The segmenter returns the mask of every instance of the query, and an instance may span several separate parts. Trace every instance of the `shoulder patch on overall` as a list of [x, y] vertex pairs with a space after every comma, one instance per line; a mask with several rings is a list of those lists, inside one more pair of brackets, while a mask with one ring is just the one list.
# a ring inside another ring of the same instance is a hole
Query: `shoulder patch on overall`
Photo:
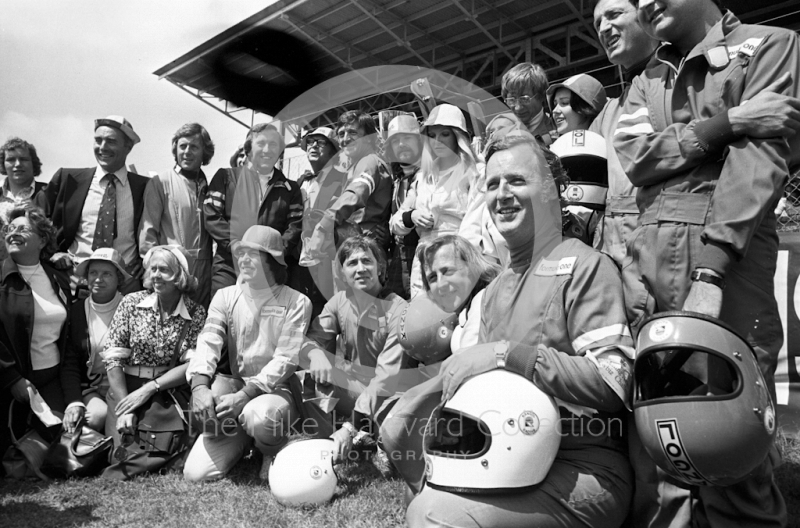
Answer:
[[571, 275], [576, 261], [578, 257], [565, 257], [557, 261], [542, 260], [534, 271], [534, 275], [541, 276]]
[[728, 55], [731, 60], [738, 54], [749, 57], [753, 56], [763, 41], [765, 37], [754, 37], [746, 40], [742, 43], [738, 45], [728, 47]]

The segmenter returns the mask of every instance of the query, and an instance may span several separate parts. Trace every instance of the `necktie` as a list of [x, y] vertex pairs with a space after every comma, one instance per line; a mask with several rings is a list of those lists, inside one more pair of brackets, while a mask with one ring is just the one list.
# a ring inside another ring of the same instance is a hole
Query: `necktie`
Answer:
[[100, 207], [92, 246], [92, 250], [105, 247], [112, 247], [114, 238], [116, 237], [116, 187], [115, 176], [112, 174], [106, 174], [103, 178], [107, 183]]

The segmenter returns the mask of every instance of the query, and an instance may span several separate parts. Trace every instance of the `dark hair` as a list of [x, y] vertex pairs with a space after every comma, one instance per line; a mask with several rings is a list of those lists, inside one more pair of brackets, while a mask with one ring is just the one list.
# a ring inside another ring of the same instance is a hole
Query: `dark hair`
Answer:
[[57, 234], [56, 229], [50, 219], [46, 217], [43, 210], [33, 205], [15, 207], [9, 212], [8, 219], [8, 225], [15, 219], [21, 217], [26, 217], [29, 221], [34, 232], [46, 242], [40, 253], [40, 260], [48, 261], [50, 257], [57, 252], [58, 248], [56, 241]]
[[240, 155], [244, 153], [244, 145], [240, 145], [236, 150], [231, 157], [229, 162], [231, 167], [231, 168], [235, 168], [239, 166], [238, 159]]
[[504, 100], [510, 92], [518, 93], [523, 92], [530, 87], [534, 96], [538, 96], [544, 101], [548, 85], [548, 81], [546, 73], [542, 67], [537, 64], [528, 62], [524, 62], [516, 65], [505, 73], [502, 78], [501, 85], [501, 95]]
[[34, 145], [18, 137], [10, 137], [0, 148], [0, 174], [6, 175], [7, 173], [5, 167], [6, 151], [21, 148], [25, 148], [28, 150], [32, 163], [34, 176], [39, 176], [41, 173], [41, 168], [42, 164], [38, 156]]
[[258, 135], [266, 131], [273, 131], [277, 133], [280, 139], [281, 149], [283, 149], [285, 145], [284, 139], [277, 128], [270, 123], [260, 123], [253, 126], [247, 134], [244, 144], [244, 151], [246, 155], [250, 154], [252, 147], [252, 140]]
[[573, 111], [585, 118], [587, 118], [592, 121], [599, 115], [599, 111], [597, 110], [574, 92], [571, 91], [570, 100], [570, 106]]
[[173, 156], [177, 163], [177, 144], [179, 139], [199, 136], [201, 140], [203, 153], [202, 158], [202, 165], [208, 165], [215, 152], [215, 146], [206, 129], [201, 125], [197, 123], [187, 123], [180, 127], [173, 136], [172, 141], [172, 150]]
[[447, 246], [452, 246], [455, 256], [464, 262], [472, 274], [477, 275], [478, 279], [472, 291], [471, 297], [488, 285], [501, 271], [498, 265], [490, 261], [473, 245], [467, 240], [460, 236], [451, 234], [441, 236], [428, 243], [421, 243], [416, 252], [420, 262], [422, 283], [424, 291], [430, 291], [430, 286], [427, 277], [427, 268], [433, 261], [438, 251]]
[[357, 251], [362, 251], [372, 253], [378, 265], [378, 272], [379, 282], [385, 285], [387, 268], [387, 258], [385, 252], [374, 238], [363, 235], [357, 235], [348, 238], [342, 243], [337, 251], [336, 258], [342, 268], [345, 262], [350, 256]]
[[356, 123], [357, 127], [362, 129], [367, 137], [372, 137], [376, 134], [377, 130], [373, 117], [367, 113], [352, 111], [347, 111], [340, 115], [338, 121], [337, 130], [345, 125]]
[[281, 285], [287, 284], [288, 276], [287, 267], [279, 263], [270, 253], [260, 252], [271, 272], [274, 280], [276, 284]]

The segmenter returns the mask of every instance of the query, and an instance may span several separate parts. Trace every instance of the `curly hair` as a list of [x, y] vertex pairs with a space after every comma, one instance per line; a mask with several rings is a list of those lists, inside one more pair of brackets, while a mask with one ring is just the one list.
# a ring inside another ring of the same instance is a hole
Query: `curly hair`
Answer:
[[26, 217], [35, 233], [46, 242], [40, 253], [40, 260], [46, 261], [59, 250], [56, 241], [57, 233], [56, 229], [50, 219], [48, 219], [42, 209], [33, 205], [15, 207], [9, 212], [8, 221], [8, 225], [15, 219], [21, 217]]
[[198, 285], [198, 280], [190, 274], [188, 270], [184, 269], [176, 257], [168, 247], [155, 247], [150, 250], [146, 256], [146, 262], [144, 262], [145, 272], [143, 280], [143, 286], [148, 290], [153, 291], [152, 278], [149, 264], [152, 259], [157, 256], [161, 256], [174, 275], [174, 282], [178, 290], [183, 294], [190, 295], [197, 291]]
[[187, 123], [180, 127], [173, 136], [172, 141], [172, 154], [177, 163], [177, 143], [182, 138], [190, 138], [195, 136], [199, 136], [202, 144], [202, 166], [208, 165], [215, 152], [215, 146], [207, 130], [201, 125], [197, 123]]
[[10, 137], [0, 148], [0, 174], [7, 175], [7, 172], [5, 168], [6, 152], [13, 149], [24, 148], [28, 150], [32, 163], [34, 176], [40, 176], [42, 164], [34, 146], [34, 145], [18, 137]]

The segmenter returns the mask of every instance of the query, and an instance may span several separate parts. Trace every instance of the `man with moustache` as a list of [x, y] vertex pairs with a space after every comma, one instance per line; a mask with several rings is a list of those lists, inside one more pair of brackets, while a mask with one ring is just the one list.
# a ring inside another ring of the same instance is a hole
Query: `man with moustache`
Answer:
[[[138, 250], [137, 235], [144, 206], [144, 192], [149, 178], [127, 171], [126, 159], [134, 145], [140, 141], [130, 122], [122, 116], [113, 115], [95, 120], [94, 149], [97, 167], [82, 169], [61, 168], [57, 171], [44, 191], [36, 197], [35, 204], [43, 209], [57, 229], [57, 240], [60, 250], [52, 259], [71, 267], [90, 257], [98, 247], [113, 247], [121, 254], [130, 277], [119, 290], [124, 294], [142, 289], [141, 278], [143, 274], [142, 261]], [[73, 286], [77, 285], [77, 279], [73, 278]]]
[[[393, 217], [401, 207], [409, 190], [418, 175], [422, 143], [419, 123], [414, 115], [399, 115], [389, 122], [385, 146], [385, 156], [391, 165], [394, 187], [391, 213]], [[390, 231], [395, 235], [390, 255], [388, 285], [393, 291], [407, 300], [410, 293], [410, 276], [412, 264], [420, 236], [414, 228], [406, 235], [399, 235], [390, 223]], [[402, 219], [406, 227], [414, 227], [410, 217]]]
[[283, 138], [275, 125], [261, 123], [252, 127], [246, 138], [244, 146], [246, 161], [243, 167], [220, 169], [211, 180], [203, 207], [206, 228], [211, 237], [218, 243], [213, 263], [211, 293], [212, 298], [219, 289], [235, 284], [236, 279], [231, 252], [231, 244], [240, 239], [248, 228], [254, 225], [265, 225], [273, 228], [281, 234], [284, 244], [285, 254], [292, 254], [300, 240], [302, 225], [303, 201], [300, 189], [296, 182], [288, 180], [282, 172], [275, 167], [285, 146]]
[[[627, 308], [634, 327], [652, 313], [680, 309], [717, 317], [740, 332], [753, 347], [770, 393], [775, 397], [774, 373], [783, 336], [773, 285], [778, 245], [774, 207], [783, 192], [794, 151], [782, 134], [797, 138], [794, 132], [800, 124], [800, 107], [780, 95], [762, 92], [782, 91], [796, 97], [800, 66], [800, 38], [792, 31], [766, 26], [742, 25], [732, 13], [722, 10], [718, 0], [641, 0], [637, 5], [639, 23], [651, 37], [665, 42], [656, 52], [652, 66], [633, 81], [614, 135], [614, 144], [623, 169], [637, 189], [640, 220], [629, 245], [630, 262], [622, 269]], [[637, 494], [648, 491], [654, 502], [640, 511], [635, 503], [633, 526], [786, 526], [786, 506], [771, 474], [781, 458], [775, 448], [747, 480], [727, 487], [700, 486], [689, 491], [675, 486], [653, 467], [648, 489], [641, 488], [647, 468], [634, 461], [637, 472]], [[789, 104], [792, 110], [775, 114], [776, 103], [765, 104], [758, 124], [743, 132], [740, 112], [751, 111], [758, 95]]]
[[143, 258], [152, 247], [163, 245], [178, 245], [184, 248], [189, 258], [190, 273], [199, 280], [199, 288], [190, 298], [207, 309], [210, 301], [212, 244], [203, 222], [202, 207], [208, 187], [206, 176], [200, 167], [209, 163], [214, 154], [214, 144], [205, 128], [197, 123], [188, 123], [178, 129], [172, 139], [172, 150], [175, 163], [174, 168], [150, 179], [145, 191], [144, 208], [139, 235], [140, 254]]
[[[336, 155], [339, 147], [334, 130], [328, 127], [319, 127], [304, 137], [301, 142], [301, 146], [305, 151], [312, 170], [306, 171], [298, 180], [304, 200], [302, 241], [308, 240], [312, 236], [314, 229], [326, 210], [336, 201], [341, 194], [347, 179], [346, 170]], [[290, 273], [289, 286], [302, 293], [310, 299], [313, 307], [312, 319], [319, 315], [328, 299], [333, 296], [333, 255], [319, 255], [314, 258], [308, 258], [299, 243], [294, 254], [289, 259]]]

